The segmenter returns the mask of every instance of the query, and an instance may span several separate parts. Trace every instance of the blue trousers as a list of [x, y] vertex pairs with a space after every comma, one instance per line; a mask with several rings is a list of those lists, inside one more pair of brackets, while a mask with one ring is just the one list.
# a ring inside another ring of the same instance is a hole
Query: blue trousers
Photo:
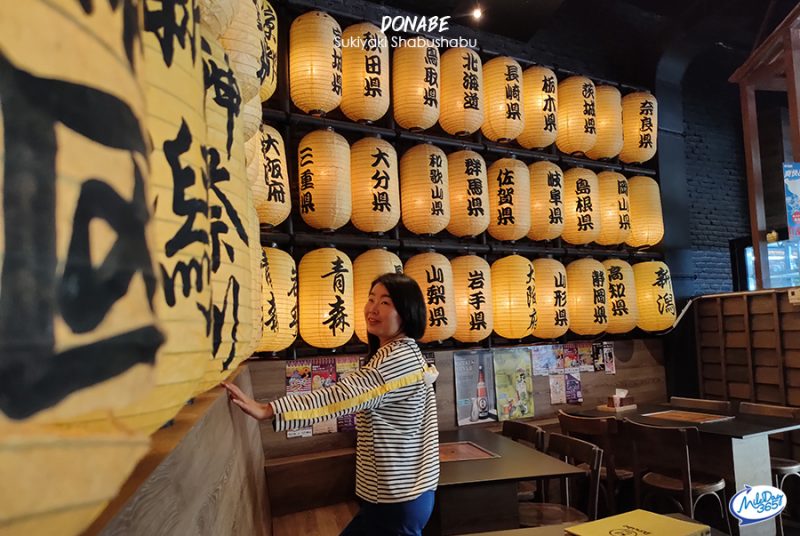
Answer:
[[378, 504], [362, 501], [359, 512], [342, 532], [339, 536], [420, 536], [432, 513], [435, 495], [434, 491], [427, 491], [415, 499], [405, 502], [385, 504]]

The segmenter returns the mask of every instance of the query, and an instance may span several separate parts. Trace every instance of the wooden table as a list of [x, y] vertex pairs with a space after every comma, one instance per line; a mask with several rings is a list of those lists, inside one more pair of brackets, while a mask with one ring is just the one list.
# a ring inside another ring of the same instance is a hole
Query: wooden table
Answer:
[[[697, 427], [700, 433], [701, 447], [691, 451], [692, 467], [725, 478], [727, 483], [726, 492], [728, 500], [747, 485], [772, 485], [768, 435], [800, 429], [800, 422], [780, 418], [732, 413], [733, 418], [722, 421], [697, 424], [646, 417], [642, 414], [677, 408], [664, 405], [643, 405], [634, 410], [613, 414], [594, 409], [584, 410], [570, 408], [567, 412], [574, 415], [589, 417], [603, 417], [614, 416], [619, 419], [627, 418], [635, 422], [657, 426], [670, 426]], [[747, 535], [771, 535], [775, 533], [775, 525], [772, 520], [738, 528], [737, 519], [731, 516], [731, 524], [734, 534]], [[717, 413], [709, 410], [695, 410], [699, 413]], [[681, 407], [682, 411], [693, 411]]]
[[515, 529], [519, 527], [517, 488], [517, 481], [532, 480], [539, 478], [576, 475], [585, 475], [585, 471], [533, 449], [515, 442], [499, 434], [476, 428], [463, 428], [456, 431], [439, 432], [440, 443], [469, 441], [499, 456], [485, 459], [446, 462], [441, 464], [440, 480], [433, 515], [425, 531], [426, 535], [451, 535], [494, 530]]

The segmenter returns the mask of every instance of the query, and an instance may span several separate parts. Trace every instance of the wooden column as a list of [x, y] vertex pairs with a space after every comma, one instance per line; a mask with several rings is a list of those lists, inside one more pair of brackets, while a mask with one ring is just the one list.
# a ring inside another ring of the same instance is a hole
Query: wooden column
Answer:
[[784, 51], [787, 91], [787, 98], [789, 106], [790, 128], [793, 160], [800, 163], [800, 93], [798, 93], [798, 76], [800, 76], [800, 30], [791, 27], [788, 31], [788, 37], [785, 41], [785, 47]]
[[770, 288], [769, 267], [766, 238], [766, 225], [762, 175], [758, 131], [755, 87], [749, 83], [743, 81], [740, 85], [740, 95], [743, 126], [744, 147], [747, 171], [748, 195], [756, 281], [757, 290]]

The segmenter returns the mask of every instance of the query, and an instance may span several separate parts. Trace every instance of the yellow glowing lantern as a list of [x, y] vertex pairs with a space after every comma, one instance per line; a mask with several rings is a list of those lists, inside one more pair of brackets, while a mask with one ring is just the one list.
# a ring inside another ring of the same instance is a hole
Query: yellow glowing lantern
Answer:
[[342, 97], [342, 34], [340, 25], [329, 15], [320, 11], [312, 11], [295, 18], [290, 29], [289, 71], [291, 99], [298, 108], [307, 113], [319, 115], [329, 112], [340, 105]]
[[263, 80], [259, 92], [260, 98], [262, 102], [266, 102], [273, 94], [277, 87], [278, 39], [278, 19], [275, 11], [268, 0], [258, 0], [257, 7], [260, 13], [260, 20], [259, 31], [264, 34], [264, 40], [262, 44], [264, 48], [261, 60], [261, 68], [263, 72]]
[[451, 216], [449, 190], [448, 160], [443, 150], [429, 143], [415, 146], [405, 152], [400, 160], [400, 192], [402, 208], [402, 220], [405, 227], [414, 234], [435, 234], [443, 230], [448, 225]]
[[403, 128], [414, 130], [425, 130], [436, 124], [440, 111], [440, 58], [439, 51], [430, 40], [425, 40], [426, 46], [412, 46], [405, 44], [394, 49], [393, 54], [392, 83], [394, 117], [397, 124]]
[[525, 118], [522, 103], [523, 85], [522, 69], [518, 62], [508, 57], [500, 56], [489, 61], [483, 68], [486, 104], [485, 109], [485, 118], [481, 128], [483, 135], [493, 141], [505, 142], [513, 140], [524, 130]]
[[600, 235], [594, 240], [601, 245], [615, 245], [622, 244], [628, 238], [631, 228], [628, 192], [628, 181], [622, 174], [605, 170], [597, 175], [599, 186], [597, 198], [598, 202], [597, 212], [599, 213], [600, 229]]
[[596, 121], [597, 137], [595, 145], [585, 154], [591, 159], [607, 159], [615, 157], [619, 154], [623, 144], [622, 131], [622, 113], [621, 96], [619, 90], [612, 86], [603, 85], [596, 87]]
[[[233, 19], [228, 27], [221, 35], [219, 39], [229, 56], [230, 65], [234, 73], [239, 86], [243, 103], [248, 102], [259, 95], [260, 87], [264, 79], [261, 62], [264, 33], [259, 31], [260, 15], [254, 0], [238, 0], [238, 5]], [[256, 0], [259, 4], [262, 0]]]
[[[203, 390], [216, 386], [232, 372], [245, 355], [251, 336], [250, 325], [252, 310], [252, 274], [249, 243], [252, 232], [249, 226], [250, 211], [253, 201], [245, 165], [245, 147], [242, 132], [241, 112], [234, 101], [222, 101], [216, 98], [218, 91], [233, 95], [240, 94], [235, 79], [206, 77], [205, 102], [210, 191], [208, 200], [211, 228], [219, 230], [211, 233], [211, 266], [212, 310], [210, 311], [212, 340], [212, 352], [199, 390]], [[204, 70], [211, 72], [216, 69], [229, 73], [227, 57], [221, 45], [203, 30], [203, 54]]]
[[345, 138], [329, 129], [313, 131], [302, 138], [298, 147], [298, 172], [299, 210], [303, 219], [308, 225], [317, 229], [334, 230], [346, 224], [350, 219], [351, 214], [350, 161], [350, 148]]
[[230, 26], [238, 7], [238, 0], [199, 0], [199, 5], [202, 24], [207, 28], [211, 37], [216, 39]]
[[0, 473], [0, 531], [5, 535], [54, 534], [74, 536], [82, 533], [117, 493], [148, 447], [148, 438], [109, 423], [103, 434], [94, 434], [79, 425], [72, 431], [33, 423], [56, 423], [70, 427], [74, 419], [94, 410], [103, 410], [108, 422], [111, 410], [130, 405], [150, 391], [157, 350], [163, 341], [153, 310], [158, 287], [148, 219], [148, 191], [151, 173], [140, 20], [144, 3], [88, 3], [33, 1], [4, 4], [0, 18], [0, 48], [3, 59], [0, 152], [0, 183], [4, 204], [0, 225], [0, 264], [2, 269], [0, 360]]
[[242, 108], [242, 128], [244, 141], [247, 142], [253, 138], [258, 131], [262, 121], [261, 99], [257, 94], [256, 96], [247, 101]]
[[366, 22], [348, 26], [343, 33], [343, 77], [341, 110], [349, 118], [354, 121], [372, 122], [381, 119], [388, 109], [390, 100], [389, 71], [389, 45], [386, 36], [377, 26]]
[[583, 168], [573, 168], [566, 171], [564, 175], [564, 203], [565, 219], [562, 237], [566, 242], [577, 245], [586, 244], [596, 240], [600, 236], [601, 226], [598, 204], [599, 198], [599, 185], [597, 175], [590, 170]]
[[598, 335], [606, 330], [608, 323], [608, 306], [607, 302], [608, 290], [608, 285], [605, 268], [602, 263], [593, 259], [587, 258], [574, 261], [567, 265], [566, 269], [569, 288], [567, 299], [569, 315], [569, 329], [579, 335]]
[[676, 307], [670, 273], [666, 264], [658, 261], [650, 261], [634, 264], [633, 270], [639, 309], [639, 315], [637, 326], [644, 331], [651, 332], [663, 331], [672, 327], [676, 320]]
[[482, 258], [475, 255], [463, 255], [451, 260], [453, 275], [456, 315], [456, 330], [453, 336], [456, 340], [466, 343], [473, 343], [481, 341], [491, 334], [493, 327], [493, 308], [491, 269], [488, 263]]
[[[172, 47], [163, 46], [157, 31], [144, 31], [143, 36], [149, 130], [154, 149], [150, 158], [151, 172], [148, 190], [149, 206], [153, 208], [154, 257], [162, 282], [154, 296], [155, 310], [166, 338], [156, 357], [155, 388], [150, 394], [130, 405], [115, 411], [114, 416], [124, 427], [150, 434], [171, 419], [194, 394], [210, 356], [211, 341], [207, 318], [203, 311], [208, 311], [211, 304], [211, 289], [208, 283], [211, 269], [210, 232], [208, 216], [208, 185], [203, 176], [205, 172], [202, 151], [206, 134], [199, 32], [188, 36], [182, 47], [177, 41]], [[85, 420], [102, 421], [107, 415], [85, 416]], [[150, 0], [145, 4], [148, 9], [160, 8], [160, 3]], [[188, 12], [190, 26], [197, 23], [192, 12]], [[181, 87], [183, 91], [175, 92], [174, 87]]]
[[481, 155], [473, 151], [463, 150], [448, 154], [449, 191], [451, 215], [447, 230], [456, 237], [475, 236], [487, 230], [490, 220], [486, 163]]
[[455, 299], [452, 268], [447, 258], [440, 254], [431, 252], [419, 254], [412, 257], [405, 263], [404, 273], [416, 281], [419, 285], [426, 303], [427, 312], [426, 316], [427, 322], [425, 332], [419, 342], [441, 341], [453, 336], [457, 327]]
[[353, 286], [353, 267], [347, 255], [334, 248], [320, 248], [307, 253], [301, 260], [299, 266], [299, 294], [300, 336], [310, 345], [319, 348], [333, 348], [341, 346], [349, 341], [354, 333], [355, 316], [364, 313], [354, 307]]
[[549, 258], [540, 258], [532, 261], [536, 277], [536, 300], [537, 324], [532, 331], [533, 336], [542, 339], [553, 339], [563, 336], [569, 328], [569, 312], [567, 298], [567, 282], [566, 269], [563, 264], [556, 260]]
[[553, 240], [560, 236], [564, 228], [564, 216], [565, 212], [564, 197], [564, 178], [560, 167], [550, 161], [538, 161], [529, 166], [530, 179], [531, 183], [530, 189], [531, 201], [531, 225], [527, 236], [532, 240]]
[[528, 168], [524, 162], [513, 158], [504, 158], [496, 161], [488, 168], [487, 181], [490, 188], [489, 203], [490, 222], [487, 230], [491, 236], [499, 240], [515, 241], [525, 237], [530, 229], [531, 217], [530, 208], [530, 176]]
[[544, 148], [555, 142], [557, 134], [557, 115], [558, 111], [557, 78], [553, 71], [545, 67], [534, 66], [525, 70], [523, 74], [523, 85], [525, 89], [522, 101], [525, 124], [523, 131], [516, 139], [521, 146], [530, 149]]
[[364, 314], [364, 308], [367, 303], [372, 282], [379, 276], [388, 273], [403, 273], [403, 266], [401, 260], [396, 254], [383, 249], [373, 249], [359, 255], [353, 262], [354, 293], [355, 307], [355, 333], [361, 342], [368, 343], [367, 330]]
[[251, 203], [248, 219], [249, 223], [248, 232], [250, 255], [251, 279], [250, 291], [251, 301], [250, 334], [246, 349], [242, 354], [245, 360], [250, 358], [262, 340], [264, 332], [263, 311], [263, 295], [272, 291], [272, 284], [268, 266], [263, 265], [266, 260], [260, 242], [260, 226], [254, 206]]
[[[157, 351], [164, 341], [154, 311], [158, 279], [154, 256], [158, 254], [149, 221], [150, 146], [139, 17], [142, 6], [101, 4], [88, 11], [80, 3], [35, 1], [5, 4], [0, 21], [0, 54], [3, 58], [2, 116], [5, 130], [0, 147], [0, 186], [4, 204], [0, 214], [0, 265], [3, 281], [0, 297], [0, 378], [0, 427], [8, 419], [14, 428], [23, 421], [45, 423], [72, 421], [94, 410], [104, 411], [107, 422], [110, 410], [127, 407], [151, 391]], [[64, 533], [52, 510], [38, 510], [39, 500], [21, 505], [15, 497], [21, 487], [33, 487], [45, 499], [43, 490], [54, 490], [57, 466], [42, 480], [30, 481], [27, 462], [1, 476], [14, 485], [4, 485], [0, 532], [19, 521], [32, 529], [25, 534]], [[74, 513], [88, 525], [87, 511], [75, 512], [84, 501], [103, 508], [97, 497], [113, 496], [117, 488], [92, 495], [75, 495], [62, 504], [66, 518]], [[194, 153], [179, 121], [168, 126], [180, 146], [170, 156], [188, 152], [182, 165], [191, 166]], [[187, 88], [186, 111], [192, 108], [192, 88]], [[70, 492], [69, 484], [61, 482], [59, 498]], [[160, 174], [165, 171], [164, 154], [158, 153]], [[164, 72], [164, 60], [156, 57], [153, 63]], [[167, 125], [158, 125], [159, 136], [166, 137]], [[162, 186], [173, 177], [161, 177]], [[4, 516], [13, 511], [13, 523]], [[43, 92], [37, 99], [33, 86]], [[111, 466], [109, 476], [119, 473]]]
[[291, 200], [286, 160], [286, 150], [282, 136], [271, 126], [262, 123], [260, 131], [259, 148], [263, 170], [263, 178], [266, 189], [266, 195], [264, 201], [255, 205], [260, 222], [267, 225], [276, 226], [280, 224], [289, 216], [291, 209]]
[[491, 267], [491, 275], [494, 327], [494, 331], [499, 335], [507, 339], [521, 339], [529, 335], [537, 324], [535, 274], [533, 264], [527, 259], [518, 255], [512, 255], [496, 260]]
[[298, 331], [298, 276], [295, 262], [289, 254], [274, 247], [266, 247], [262, 249], [264, 256], [264, 263], [268, 268], [271, 281], [272, 293], [262, 293], [262, 309], [264, 328], [261, 341], [257, 348], [258, 352], [276, 352], [284, 350], [295, 341]]
[[623, 144], [619, 157], [624, 163], [642, 163], [648, 161], [654, 156], [657, 149], [657, 134], [658, 130], [657, 109], [657, 101], [652, 94], [645, 92], [637, 92], [626, 95], [622, 98]]
[[356, 228], [365, 232], [386, 232], [395, 227], [400, 220], [400, 204], [397, 155], [393, 145], [382, 139], [374, 137], [366, 137], [353, 144], [351, 148], [351, 176], [352, 210], [351, 221]]
[[636, 286], [633, 269], [629, 263], [618, 259], [608, 259], [602, 262], [606, 270], [608, 288], [607, 303], [607, 310], [608, 324], [605, 332], [612, 334], [620, 334], [629, 332], [636, 327], [639, 314]]
[[572, 76], [560, 82], [557, 87], [559, 108], [557, 116], [557, 132], [556, 145], [560, 151], [569, 154], [585, 154], [593, 148], [596, 142], [595, 86], [589, 78], [578, 76]]
[[439, 123], [446, 132], [453, 135], [470, 135], [480, 128], [484, 121], [483, 100], [483, 80], [481, 59], [475, 51], [467, 48], [449, 48], [441, 57], [441, 95]]
[[632, 247], [643, 247], [656, 245], [663, 239], [664, 229], [660, 192], [658, 184], [653, 178], [642, 176], [633, 176], [628, 181], [631, 229], [625, 243]]
[[265, 176], [265, 169], [261, 145], [262, 138], [260, 130], [258, 133], [245, 143], [245, 155], [247, 179], [251, 189], [254, 204], [254, 208], [260, 208], [263, 212], [263, 207], [266, 202], [268, 191]]

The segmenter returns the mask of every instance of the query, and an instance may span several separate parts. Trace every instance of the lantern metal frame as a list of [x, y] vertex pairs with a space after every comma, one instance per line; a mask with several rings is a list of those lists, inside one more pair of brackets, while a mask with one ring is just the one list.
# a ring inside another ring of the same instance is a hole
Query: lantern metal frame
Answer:
[[[519, 254], [531, 259], [550, 256], [566, 265], [573, 260], [589, 256], [599, 260], [610, 257], [619, 258], [633, 264], [640, 261], [665, 259], [659, 248], [636, 249], [626, 246], [571, 246], [560, 239], [538, 242], [525, 238], [515, 242], [500, 242], [484, 232], [474, 238], [456, 238], [444, 230], [433, 236], [414, 235], [400, 223], [386, 233], [367, 233], [358, 231], [350, 222], [333, 233], [310, 228], [297, 211], [297, 146], [301, 138], [311, 130], [332, 128], [352, 143], [365, 136], [377, 136], [395, 145], [399, 159], [406, 150], [419, 143], [430, 143], [452, 151], [466, 149], [478, 152], [489, 162], [505, 157], [515, 157], [527, 163], [544, 160], [554, 162], [564, 169], [582, 167], [598, 171], [617, 171], [628, 177], [635, 175], [657, 176], [657, 159], [652, 159], [647, 167], [624, 164], [617, 159], [593, 160], [561, 153], [554, 143], [545, 150], [526, 150], [515, 142], [496, 143], [484, 138], [480, 130], [470, 136], [458, 137], [445, 133], [438, 124], [423, 132], [409, 131], [398, 126], [394, 121], [392, 100], [389, 111], [379, 120], [371, 123], [350, 121], [338, 108], [323, 117], [307, 115], [291, 102], [288, 84], [288, 31], [282, 31], [278, 37], [278, 84], [273, 96], [262, 104], [263, 120], [283, 134], [291, 198], [294, 203], [289, 217], [276, 228], [261, 224], [261, 246], [276, 246], [288, 252], [298, 262], [310, 250], [321, 247], [335, 247], [352, 258], [369, 249], [384, 248], [398, 255], [403, 262], [418, 252], [435, 251], [450, 257], [475, 253], [490, 263], [506, 255]], [[323, 9], [343, 26], [370, 19], [328, 5], [321, 7], [310, 0], [281, 0], [273, 2], [281, 28], [289, 28], [294, 18], [309, 10]], [[423, 351], [432, 351], [551, 342], [558, 344], [575, 340], [590, 340], [570, 332], [555, 340], [543, 340], [529, 336], [519, 340], [507, 340], [494, 333], [479, 343], [460, 343], [454, 339], [420, 345]], [[347, 344], [335, 349], [319, 349], [306, 344], [298, 335], [297, 341], [284, 351], [255, 353], [255, 358], [290, 359], [335, 354], [364, 354], [366, 347], [354, 336]], [[480, 47], [477, 51], [484, 61], [500, 55], [511, 57], [525, 68], [540, 63], [500, 50]], [[648, 90], [583, 74], [598, 84], [611, 85], [623, 92]], [[592, 339], [633, 339], [651, 335], [636, 329], [624, 335], [601, 335]], [[570, 70], [544, 65], [554, 71], [560, 79], [579, 74]], [[432, 38], [434, 34], [420, 32], [422, 36]], [[355, 310], [359, 313], [361, 305], [356, 303]]]

